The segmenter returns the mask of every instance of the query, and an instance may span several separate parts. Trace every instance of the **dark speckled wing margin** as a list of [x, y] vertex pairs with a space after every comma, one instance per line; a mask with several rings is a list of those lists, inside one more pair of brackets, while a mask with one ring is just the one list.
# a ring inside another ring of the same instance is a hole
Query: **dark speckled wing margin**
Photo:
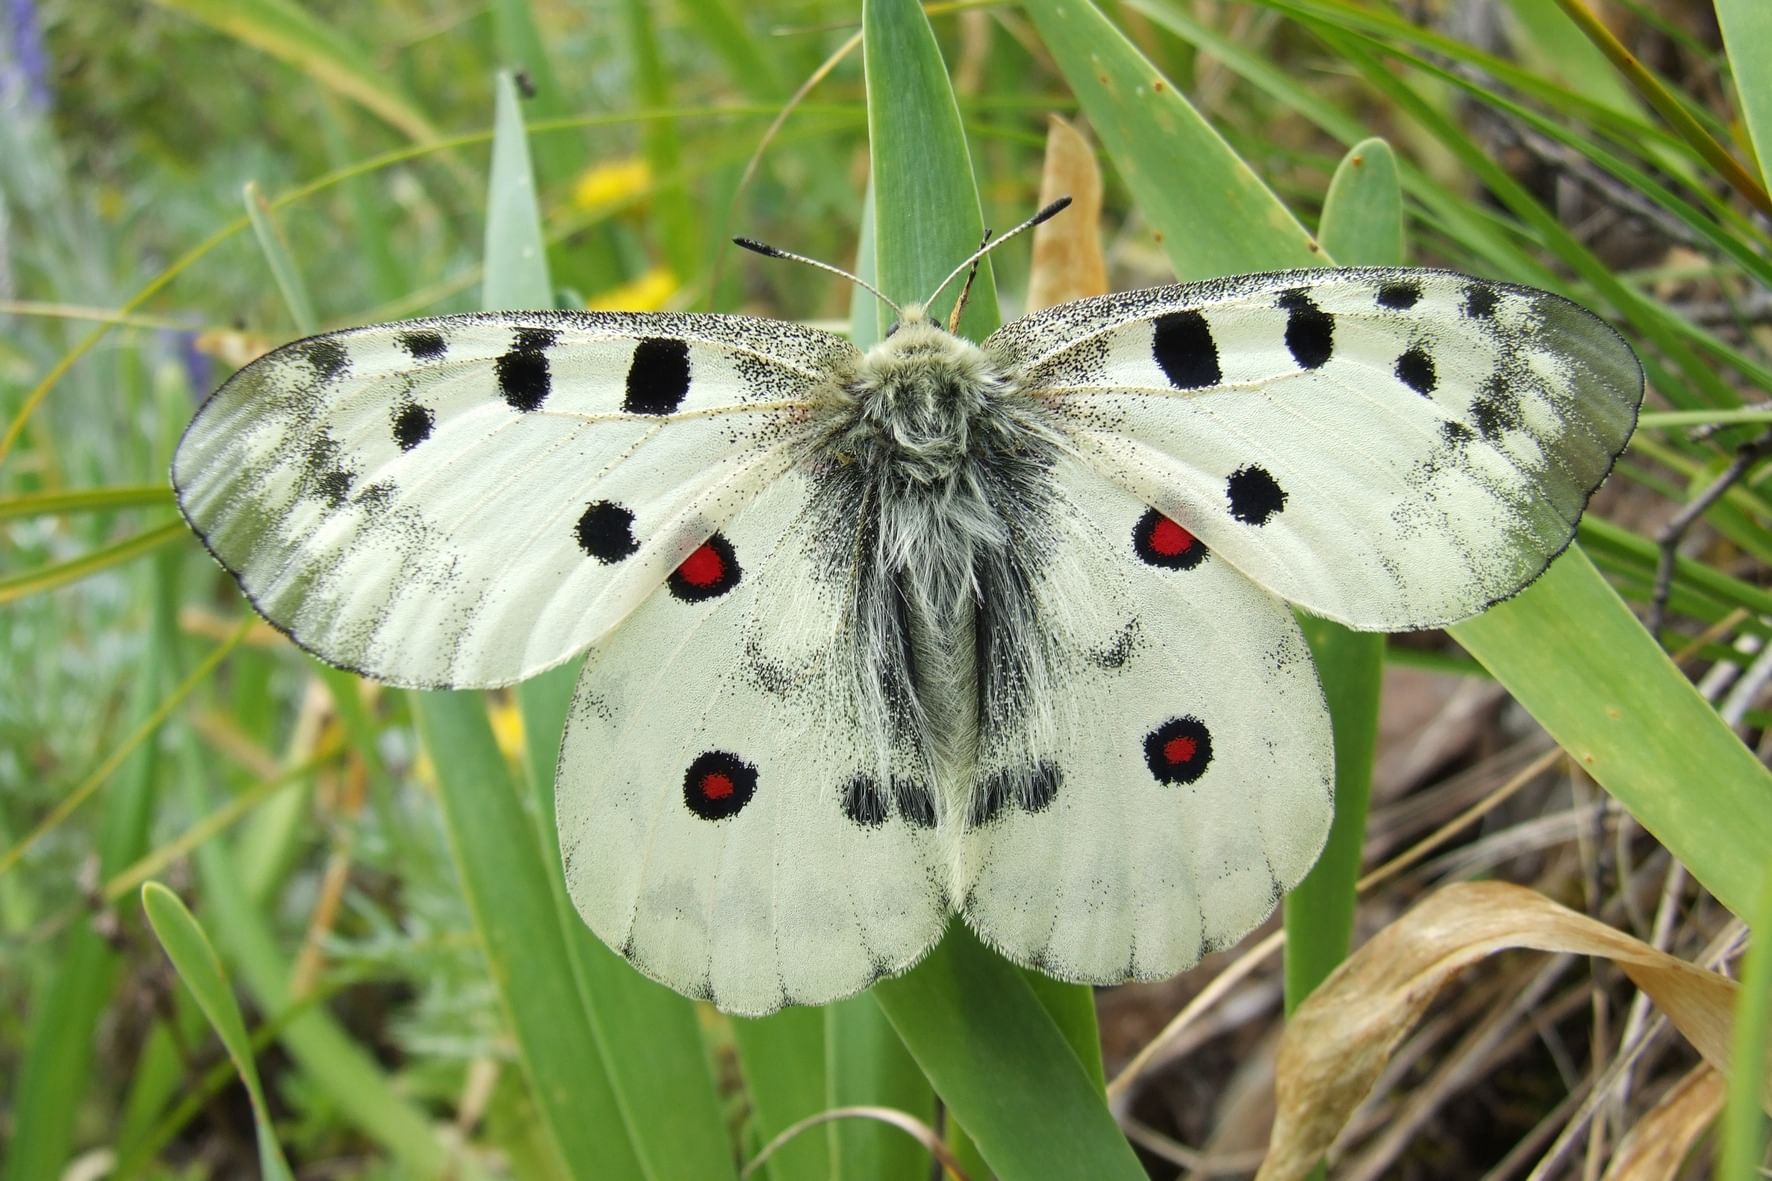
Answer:
[[1642, 371], [1625, 341], [1594, 315], [1557, 295], [1443, 271], [1392, 269], [1327, 269], [1252, 275], [1077, 301], [1012, 322], [984, 342], [986, 353], [1052, 410], [1075, 453], [1192, 532], [1217, 556], [1281, 598], [1359, 629], [1396, 630], [1443, 625], [1471, 615], [1528, 584], [1572, 538], [1578, 517], [1633, 430], [1642, 394]]
[[262, 613], [322, 660], [397, 684], [416, 687], [490, 686], [514, 682], [568, 658], [614, 626], [733, 514], [783, 471], [813, 390], [854, 363], [855, 348], [840, 337], [786, 323], [724, 316], [511, 312], [433, 318], [350, 330], [286, 345], [239, 372], [204, 404], [180, 443], [171, 472], [185, 517]]

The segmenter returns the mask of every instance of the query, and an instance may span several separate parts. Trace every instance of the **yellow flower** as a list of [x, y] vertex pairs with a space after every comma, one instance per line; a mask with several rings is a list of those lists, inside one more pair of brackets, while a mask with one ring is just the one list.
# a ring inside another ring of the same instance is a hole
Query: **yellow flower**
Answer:
[[648, 191], [653, 182], [647, 161], [637, 158], [621, 160], [593, 165], [580, 174], [573, 187], [573, 204], [581, 210], [595, 210]]
[[489, 715], [496, 743], [509, 762], [519, 762], [524, 754], [523, 718], [513, 696], [500, 694], [490, 701]]
[[587, 300], [587, 310], [608, 311], [656, 311], [664, 308], [679, 289], [679, 284], [673, 272], [667, 267], [655, 267], [638, 277], [608, 290]]

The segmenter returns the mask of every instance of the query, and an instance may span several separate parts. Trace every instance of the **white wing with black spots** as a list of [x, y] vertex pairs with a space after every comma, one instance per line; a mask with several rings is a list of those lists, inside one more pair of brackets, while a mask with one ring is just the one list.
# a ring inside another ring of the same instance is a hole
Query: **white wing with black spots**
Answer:
[[557, 778], [559, 828], [570, 894], [593, 931], [645, 973], [688, 995], [707, 998], [731, 1013], [762, 1014], [789, 1003], [817, 1004], [851, 994], [921, 958], [946, 926], [948, 860], [940, 851], [928, 744], [881, 712], [864, 677], [871, 667], [856, 644], [856, 556], [831, 551], [832, 516], [845, 506], [817, 504], [818, 485], [797, 468], [775, 482], [591, 653], [569, 718]]
[[964, 916], [985, 941], [1016, 961], [1065, 980], [1104, 984], [1165, 977], [1194, 964], [1204, 952], [1231, 945], [1266, 917], [1315, 860], [1333, 814], [1329, 721], [1308, 649], [1288, 608], [1205, 548], [1190, 532], [1073, 458], [1054, 472], [1058, 495], [1033, 546], [1032, 611], [1048, 650], [1050, 689], [1028, 703], [1003, 702], [980, 721], [985, 748], [1001, 752], [981, 765], [963, 844], [961, 897]]
[[782, 469], [816, 390], [852, 365], [857, 352], [843, 338], [789, 324], [724, 316], [522, 313], [449, 316], [345, 331], [284, 346], [241, 371], [204, 404], [177, 449], [172, 474], [187, 519], [264, 615], [326, 661], [400, 685], [471, 687], [511, 683], [566, 659], [615, 625], [713, 532]]
[[1641, 370], [1625, 341], [1591, 313], [1555, 295], [1439, 270], [1329, 269], [1245, 276], [1077, 301], [1015, 321], [985, 341], [984, 351], [1055, 412], [1076, 451], [1120, 484], [1196, 532], [1215, 553], [1279, 597], [1357, 628], [1392, 630], [1441, 625], [1475, 613], [1526, 585], [1567, 544], [1589, 496], [1606, 475], [1633, 428], [1642, 393]]

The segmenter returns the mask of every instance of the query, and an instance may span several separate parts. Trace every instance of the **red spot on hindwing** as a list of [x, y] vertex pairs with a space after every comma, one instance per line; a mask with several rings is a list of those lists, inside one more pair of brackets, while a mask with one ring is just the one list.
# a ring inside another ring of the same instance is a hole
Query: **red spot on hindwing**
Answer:
[[1170, 718], [1147, 734], [1144, 740], [1144, 750], [1147, 767], [1158, 782], [1168, 785], [1183, 785], [1193, 783], [1204, 774], [1212, 758], [1212, 743], [1209, 729], [1201, 719], [1190, 715]]
[[1197, 749], [1197, 742], [1184, 734], [1170, 739], [1163, 745], [1163, 756], [1166, 762], [1173, 766], [1190, 762], [1195, 756]]
[[704, 543], [687, 558], [678, 569], [678, 574], [689, 584], [698, 587], [707, 587], [717, 583], [725, 576], [726, 564], [712, 545]]
[[758, 787], [757, 768], [730, 751], [705, 751], [692, 760], [685, 773], [683, 783], [683, 797], [685, 805], [694, 815], [709, 821], [724, 820], [736, 815], [750, 802]]
[[1150, 546], [1157, 553], [1164, 556], [1177, 556], [1185, 552], [1195, 544], [1195, 538], [1180, 526], [1167, 517], [1161, 517], [1150, 532]]
[[672, 596], [684, 602], [698, 602], [721, 596], [737, 586], [742, 573], [733, 547], [721, 534], [716, 533], [687, 556], [667, 580]]
[[1145, 513], [1134, 527], [1133, 538], [1135, 552], [1145, 563], [1167, 569], [1189, 570], [1200, 564], [1207, 555], [1206, 547], [1190, 532], [1175, 521], [1152, 508]]

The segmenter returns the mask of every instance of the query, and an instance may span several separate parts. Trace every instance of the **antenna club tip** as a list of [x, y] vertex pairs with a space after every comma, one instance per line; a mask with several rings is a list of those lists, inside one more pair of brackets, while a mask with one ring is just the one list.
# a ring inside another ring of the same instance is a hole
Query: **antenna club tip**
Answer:
[[1072, 204], [1072, 196], [1066, 195], [1058, 198], [1041, 209], [1031, 220], [1031, 224], [1036, 225], [1043, 223], [1064, 210]]
[[731, 239], [735, 245], [766, 257], [779, 258], [785, 257], [781, 251], [765, 243], [741, 236], [736, 236]]

